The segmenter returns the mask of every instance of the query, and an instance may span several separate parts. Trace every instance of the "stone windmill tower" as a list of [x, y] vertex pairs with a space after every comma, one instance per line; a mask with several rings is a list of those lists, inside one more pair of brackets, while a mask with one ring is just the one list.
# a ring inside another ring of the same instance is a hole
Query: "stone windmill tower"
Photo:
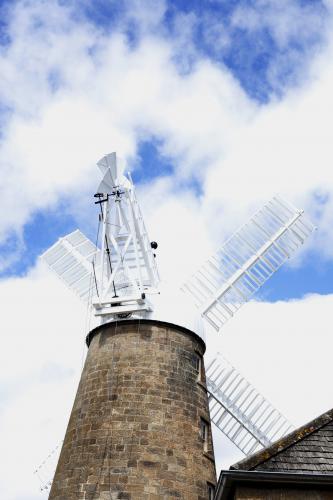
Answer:
[[44, 260], [70, 288], [91, 305], [101, 324], [87, 335], [88, 352], [50, 493], [49, 499], [159, 499], [163, 498], [208, 499], [213, 498], [216, 480], [211, 421], [247, 455], [290, 431], [290, 424], [235, 369], [219, 356], [209, 366], [206, 375], [203, 360], [205, 349], [202, 318], [206, 319], [214, 328], [219, 329], [289, 256], [302, 244], [314, 227], [304, 219], [303, 213], [277, 199], [269, 203], [232, 237], [217, 254], [206, 262], [183, 288], [194, 298], [198, 311], [185, 294], [175, 289], [163, 290], [156, 266], [154, 251], [158, 244], [149, 240], [131, 178], [125, 176], [117, 161], [116, 153], [105, 156], [98, 164], [104, 176], [95, 196], [100, 209], [99, 224], [99, 242], [95, 245], [78, 230], [62, 238], [42, 255]]

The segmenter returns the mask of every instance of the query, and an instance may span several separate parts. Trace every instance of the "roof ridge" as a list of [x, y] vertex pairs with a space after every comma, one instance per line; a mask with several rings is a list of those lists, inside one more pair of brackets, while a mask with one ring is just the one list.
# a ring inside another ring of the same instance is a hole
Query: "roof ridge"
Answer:
[[304, 425], [291, 432], [287, 435], [273, 443], [273, 444], [242, 460], [230, 466], [230, 470], [253, 470], [258, 465], [265, 462], [275, 456], [309, 436], [313, 433], [329, 423], [333, 421], [333, 408]]

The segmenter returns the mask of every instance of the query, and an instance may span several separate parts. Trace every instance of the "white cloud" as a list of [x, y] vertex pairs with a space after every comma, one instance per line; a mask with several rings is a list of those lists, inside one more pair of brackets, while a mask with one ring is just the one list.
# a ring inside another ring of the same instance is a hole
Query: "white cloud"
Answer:
[[[19, 235], [34, 211], [57, 205], [62, 198], [72, 196], [78, 201], [89, 189], [93, 192], [99, 179], [94, 163], [105, 153], [115, 150], [135, 164], [137, 140], [157, 136], [162, 140], [161, 153], [173, 160], [175, 174], [138, 187], [151, 237], [159, 242], [158, 257], [163, 275], [182, 278], [259, 204], [278, 190], [293, 202], [306, 206], [321, 229], [312, 244], [321, 258], [332, 258], [332, 219], [333, 187], [331, 133], [333, 70], [330, 45], [312, 62], [311, 71], [301, 86], [289, 92], [284, 99], [262, 106], [251, 101], [225, 67], [202, 58], [197, 60], [192, 72], [180, 74], [173, 60], [184, 40], [171, 40], [158, 35], [157, 27], [166, 6], [161, 1], [155, 18], [151, 11], [149, 20], [140, 9], [132, 11], [139, 24], [143, 24], [141, 41], [131, 49], [120, 27], [108, 35], [87, 24], [73, 20], [69, 8], [53, 2], [20, 2], [14, 10], [10, 28], [11, 44], [0, 52], [0, 99], [13, 109], [1, 140], [2, 165], [0, 173], [2, 212], [0, 234], [4, 238], [16, 230]], [[1, 303], [7, 304], [2, 317], [5, 326], [0, 355], [0, 373], [6, 392], [6, 403], [1, 415], [1, 439], [8, 459], [2, 467], [7, 481], [0, 488], [1, 497], [9, 500], [34, 496], [35, 486], [32, 470], [63, 436], [82, 362], [85, 310], [76, 299], [39, 266], [25, 278], [0, 282]], [[329, 321], [332, 297], [312, 296], [296, 302], [272, 304], [252, 303], [226, 326], [222, 337], [211, 336], [210, 347], [216, 346], [266, 395], [298, 425], [331, 406], [331, 395], [327, 391], [331, 347]], [[202, 184], [203, 192], [199, 197], [185, 183], [192, 175]], [[72, 212], [84, 223], [90, 220], [91, 210], [83, 208], [78, 216], [78, 202]], [[282, 24], [275, 36], [285, 43], [287, 35]], [[15, 481], [20, 468], [21, 485]], [[318, 206], [319, 194], [324, 201]], [[189, 31], [192, 20], [187, 18]], [[308, 390], [312, 401], [308, 404]]]
[[[0, 300], [3, 305], [2, 318], [3, 331], [0, 358], [0, 384], [1, 388], [0, 417], [0, 432], [3, 452], [6, 459], [2, 461], [3, 479], [0, 486], [0, 496], [9, 500], [20, 498], [42, 498], [38, 494], [40, 485], [33, 471], [47, 456], [63, 437], [79, 377], [85, 350], [84, 342], [86, 309], [61, 283], [40, 265], [25, 278], [18, 278], [2, 281], [0, 285]], [[19, 470], [20, 481], [16, 481]]]
[[[272, 103], [261, 110], [254, 118], [249, 125], [242, 130], [222, 162], [217, 163], [215, 167], [209, 171], [206, 180], [206, 195], [211, 204], [214, 200], [218, 210], [221, 198], [229, 210], [231, 206], [239, 206], [246, 211], [250, 202], [255, 200], [259, 203], [278, 193], [304, 207], [320, 228], [320, 237], [317, 241], [320, 251], [332, 256], [331, 235], [331, 202], [333, 191], [332, 153], [330, 125], [333, 106], [330, 89], [333, 83], [332, 66], [320, 67], [320, 77], [315, 81], [311, 81], [307, 86], [292, 92], [281, 102]], [[318, 195], [326, 198], [326, 202], [321, 204], [321, 210], [318, 211]]]
[[164, 178], [146, 186], [144, 184], [138, 191], [138, 197], [142, 201], [141, 205], [146, 218], [149, 223], [149, 234], [151, 239], [158, 242], [157, 261], [162, 280], [164, 279], [179, 286], [197, 269], [199, 262], [203, 260], [213, 252], [210, 239], [206, 238], [207, 230], [205, 217], [201, 210], [201, 204], [191, 190], [179, 190], [173, 178]]
[[[178, 42], [146, 34], [135, 48], [130, 48], [119, 30], [108, 36], [84, 23], [79, 25], [70, 18], [70, 10], [51, 2], [46, 12], [38, 3], [22, 3], [16, 10], [11, 28], [12, 44], [1, 53], [0, 66], [6, 76], [0, 86], [1, 98], [12, 106], [13, 114], [6, 128], [1, 148], [3, 162], [1, 177], [3, 189], [2, 204], [7, 216], [1, 219], [0, 232], [4, 238], [13, 230], [19, 231], [34, 211], [56, 205], [59, 200], [85, 191], [97, 181], [96, 160], [112, 148], [129, 159], [135, 156], [137, 140], [154, 135], [162, 139], [161, 151], [174, 162], [176, 179], [195, 175], [204, 186], [204, 194], [201, 198], [201, 210], [212, 239], [215, 232], [222, 238], [245, 215], [254, 204], [270, 197], [273, 192], [279, 191], [313, 209], [312, 193], [321, 191], [331, 197], [332, 186], [330, 134], [332, 65], [328, 64], [331, 48], [314, 63], [316, 78], [312, 76], [301, 89], [290, 91], [283, 101], [260, 106], [250, 100], [227, 69], [203, 59], [197, 61], [192, 73], [180, 75], [173, 61]], [[61, 86], [55, 92], [50, 81], [51, 75], [57, 75]], [[13, 197], [12, 192], [22, 187], [25, 197]], [[326, 210], [322, 216], [325, 226], [331, 222]], [[29, 45], [28, 59], [25, 49]]]

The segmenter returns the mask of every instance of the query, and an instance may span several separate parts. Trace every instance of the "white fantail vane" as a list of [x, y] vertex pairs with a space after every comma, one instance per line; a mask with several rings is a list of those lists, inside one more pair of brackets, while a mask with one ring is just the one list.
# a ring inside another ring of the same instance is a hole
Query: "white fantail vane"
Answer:
[[[149, 239], [130, 175], [126, 176], [114, 152], [103, 157], [98, 163], [103, 177], [96, 194], [96, 203], [100, 208], [98, 237], [95, 245], [78, 230], [62, 238], [43, 254], [42, 258], [65, 283], [86, 302], [91, 303], [95, 313], [103, 322], [124, 320], [132, 317], [161, 319], [153, 315], [160, 287], [154, 252], [157, 244]], [[304, 242], [315, 228], [305, 217], [303, 211], [293, 207], [279, 197], [275, 197], [260, 210], [226, 242], [216, 254], [208, 259], [181, 288], [193, 299], [201, 317], [218, 331], [254, 294]], [[287, 434], [292, 428], [289, 422], [225, 359], [218, 355], [208, 366], [206, 376], [207, 390], [212, 421], [246, 456]], [[168, 307], [168, 316], [163, 320], [176, 323], [171, 316], [172, 308]]]

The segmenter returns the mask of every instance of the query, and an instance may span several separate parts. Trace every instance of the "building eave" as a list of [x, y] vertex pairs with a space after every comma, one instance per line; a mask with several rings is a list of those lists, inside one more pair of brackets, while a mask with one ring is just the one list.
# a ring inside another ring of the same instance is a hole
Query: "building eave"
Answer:
[[233, 494], [235, 490], [236, 486], [243, 486], [262, 487], [263, 485], [273, 487], [301, 487], [305, 489], [313, 487], [318, 487], [322, 489], [332, 489], [333, 485], [333, 475], [327, 474], [291, 473], [283, 472], [239, 471], [231, 470], [233, 471], [221, 471], [216, 491], [215, 500], [229, 500], [233, 499]]

